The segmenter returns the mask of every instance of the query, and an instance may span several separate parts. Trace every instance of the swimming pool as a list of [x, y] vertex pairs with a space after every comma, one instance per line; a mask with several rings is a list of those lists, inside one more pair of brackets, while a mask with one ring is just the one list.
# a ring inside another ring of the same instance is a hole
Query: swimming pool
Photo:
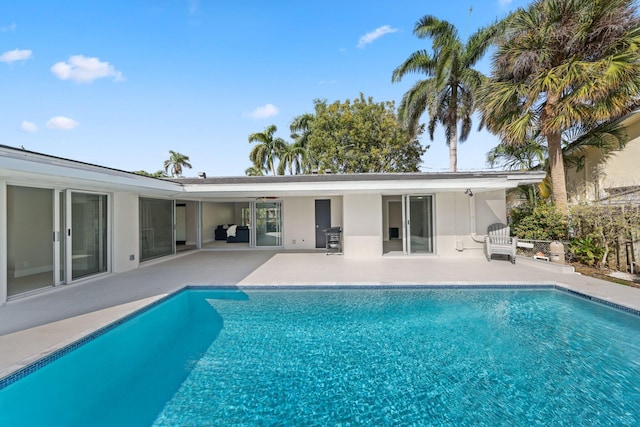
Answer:
[[386, 289], [240, 290], [184, 290], [19, 379], [0, 383], [0, 425], [259, 425], [274, 424], [303, 425], [640, 425], [640, 317], [551, 289]]

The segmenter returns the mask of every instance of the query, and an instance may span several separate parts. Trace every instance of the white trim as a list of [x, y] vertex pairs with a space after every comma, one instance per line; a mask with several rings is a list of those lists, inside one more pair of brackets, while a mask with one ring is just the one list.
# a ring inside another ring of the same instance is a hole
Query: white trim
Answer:
[[5, 273], [0, 275], [0, 306], [7, 302], [7, 289], [8, 285], [7, 274], [7, 236], [8, 232], [7, 227], [7, 219], [8, 213], [7, 206], [7, 185], [6, 181], [0, 179], [0, 272]]

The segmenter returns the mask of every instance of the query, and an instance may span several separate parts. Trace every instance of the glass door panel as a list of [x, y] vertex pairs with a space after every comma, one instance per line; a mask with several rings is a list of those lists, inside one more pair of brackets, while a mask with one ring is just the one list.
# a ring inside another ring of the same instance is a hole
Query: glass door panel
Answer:
[[427, 195], [423, 196], [408, 196], [407, 206], [408, 254], [430, 254], [434, 253], [433, 236], [433, 201], [432, 196]]
[[53, 242], [54, 228], [54, 191], [49, 189], [13, 186], [7, 186], [7, 295], [12, 296], [54, 285], [54, 246]]
[[54, 235], [54, 249], [55, 263], [57, 264], [58, 268], [56, 285], [66, 283], [65, 264], [66, 266], [66, 247], [67, 239], [64, 238], [67, 227], [65, 227], [66, 215], [67, 208], [65, 200], [65, 191], [56, 190], [55, 194], [57, 204], [54, 209], [55, 213], [57, 210], [57, 226]]
[[159, 257], [173, 254], [175, 241], [173, 232], [174, 216], [174, 201], [172, 200], [139, 198], [139, 210], [140, 232], [139, 240], [140, 244], [140, 260], [143, 261]]
[[107, 271], [107, 195], [83, 193], [71, 192], [71, 262], [72, 280], [82, 277]]
[[281, 202], [255, 202], [255, 231], [256, 235], [255, 244], [259, 247], [273, 247], [282, 246]]

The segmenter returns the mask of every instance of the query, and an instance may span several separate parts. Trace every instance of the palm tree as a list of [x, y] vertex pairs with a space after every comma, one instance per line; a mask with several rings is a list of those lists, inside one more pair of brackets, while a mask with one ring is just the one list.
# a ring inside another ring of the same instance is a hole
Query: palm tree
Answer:
[[291, 137], [296, 145], [302, 148], [304, 152], [301, 158], [301, 169], [303, 173], [311, 173], [315, 168], [317, 171], [318, 162], [308, 149], [308, 141], [311, 134], [311, 128], [315, 119], [315, 114], [306, 113], [295, 117], [290, 124]]
[[189, 162], [189, 157], [177, 152], [170, 150], [170, 158], [164, 162], [164, 168], [165, 172], [169, 173], [169, 169], [171, 177], [181, 176], [183, 167], [192, 168], [192, 166]]
[[297, 174], [301, 172], [305, 157], [306, 149], [297, 142], [289, 144], [286, 143], [282, 150], [277, 154], [280, 160], [277, 171], [278, 175], [284, 175], [287, 169], [290, 175]]
[[550, 195], [549, 186], [550, 182], [549, 178], [547, 164], [548, 166], [546, 147], [538, 142], [536, 138], [532, 137], [527, 139], [523, 145], [512, 145], [501, 143], [489, 151], [487, 155], [487, 162], [491, 168], [498, 166], [505, 170], [516, 170], [520, 171], [529, 170], [547, 170], [547, 175], [543, 181], [538, 184], [523, 185], [507, 190], [507, 195], [508, 199], [525, 200], [529, 205], [536, 206], [539, 199], [548, 199]]
[[273, 175], [276, 175], [275, 160], [286, 145], [285, 141], [281, 138], [274, 138], [274, 134], [277, 130], [276, 125], [270, 125], [262, 132], [250, 134], [248, 139], [249, 143], [256, 142], [260, 142], [251, 151], [249, 156], [254, 166], [270, 170]]
[[245, 170], [245, 175], [248, 176], [264, 176], [264, 169], [255, 165], [250, 167]]
[[546, 148], [533, 138], [526, 140], [524, 144], [520, 145], [512, 145], [501, 143], [489, 151], [487, 155], [487, 163], [492, 168], [499, 166], [505, 170], [538, 170], [543, 168], [547, 157]]
[[577, 126], [591, 128], [628, 112], [637, 105], [640, 88], [640, 38], [639, 22], [633, 0], [537, 0], [526, 9], [520, 9], [508, 16], [501, 24], [504, 31], [498, 39], [491, 77], [482, 90], [482, 120], [489, 130], [500, 135], [503, 144], [519, 145], [531, 134], [539, 134], [547, 145], [554, 201], [559, 211], [566, 214], [568, 209], [562, 142], [564, 134]]
[[[447, 21], [440, 20], [428, 14], [415, 24], [414, 33], [418, 38], [431, 38], [433, 52], [432, 56], [425, 50], [420, 50], [413, 53], [393, 72], [392, 82], [398, 82], [409, 73], [425, 73], [428, 78], [417, 82], [404, 94], [398, 109], [399, 117], [412, 139], [416, 137], [418, 131], [420, 118], [426, 110], [429, 115], [428, 129], [432, 141], [437, 123], [444, 125], [446, 142], [449, 148], [450, 171], [457, 172], [457, 144], [466, 140], [471, 130], [472, 116], [476, 108], [475, 98], [477, 90], [485, 78], [483, 74], [472, 68], [484, 54], [489, 47], [496, 28], [481, 29], [474, 34], [463, 44], [459, 37], [457, 29]], [[459, 137], [457, 127], [460, 122], [461, 127]]]

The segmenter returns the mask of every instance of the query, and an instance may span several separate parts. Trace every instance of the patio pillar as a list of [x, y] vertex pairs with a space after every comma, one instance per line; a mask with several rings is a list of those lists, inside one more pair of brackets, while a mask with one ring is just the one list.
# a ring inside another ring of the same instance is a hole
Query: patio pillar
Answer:
[[382, 196], [379, 194], [344, 194], [343, 199], [343, 251], [345, 257], [378, 257], [382, 255], [383, 251], [383, 237]]

